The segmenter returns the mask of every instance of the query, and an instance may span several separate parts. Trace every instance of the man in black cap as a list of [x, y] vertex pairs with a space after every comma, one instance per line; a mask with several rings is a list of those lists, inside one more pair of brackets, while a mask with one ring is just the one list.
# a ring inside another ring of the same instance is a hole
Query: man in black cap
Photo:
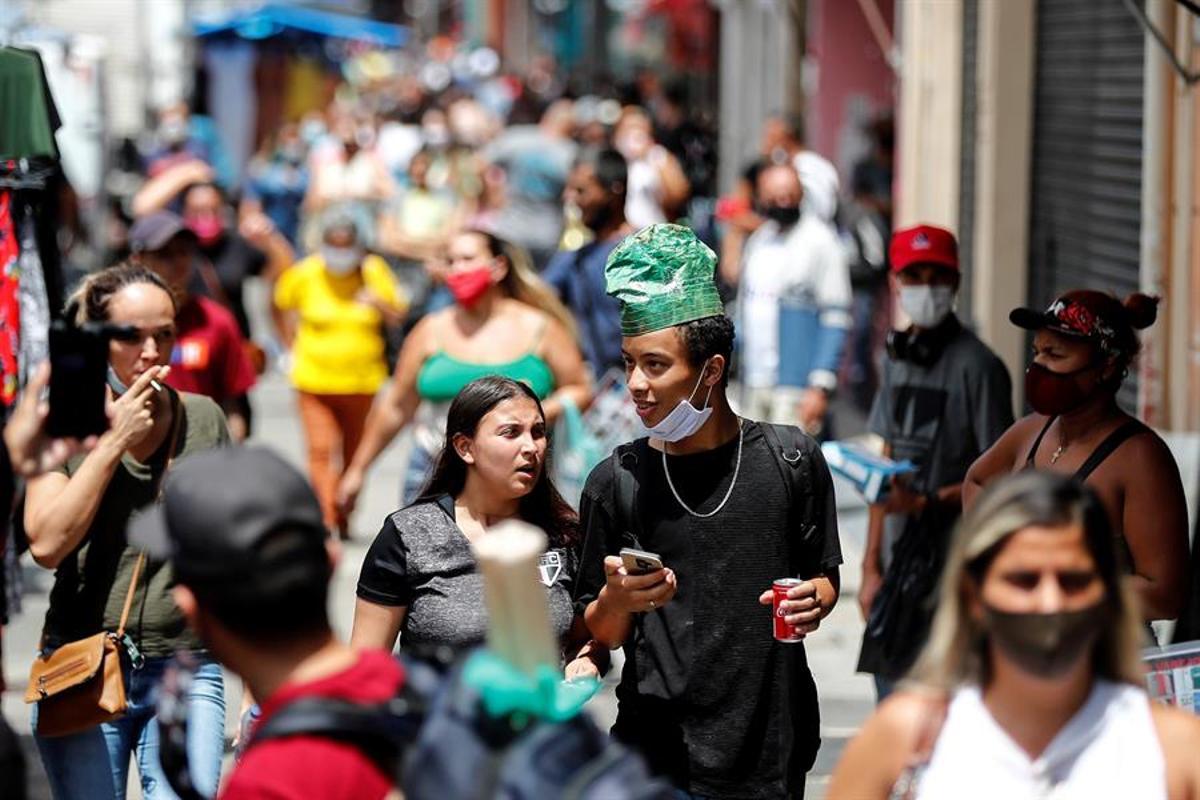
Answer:
[[192, 291], [191, 286], [199, 256], [196, 237], [179, 216], [169, 211], [159, 211], [137, 220], [130, 232], [132, 260], [158, 274], [175, 294], [178, 307], [176, 322], [178, 334], [170, 362], [172, 369], [167, 381], [174, 389], [205, 395], [214, 399], [226, 413], [232, 438], [239, 443], [249, 436], [250, 414], [247, 392], [256, 383], [256, 371], [248, 355], [247, 345], [234, 314], [216, 301]]
[[[329, 584], [337, 558], [336, 544], [329, 538], [316, 497], [300, 473], [266, 448], [242, 447], [200, 454], [179, 465], [167, 480], [163, 502], [132, 524], [129, 537], [152, 557], [172, 560], [178, 585], [174, 588], [175, 602], [215, 657], [241, 678], [261, 704], [260, 726], [298, 699], [320, 697], [372, 704], [394, 698], [404, 678], [399, 664], [385, 651], [356, 651], [334, 636], [326, 611]], [[299, 735], [252, 742], [221, 795], [222, 800], [249, 798], [385, 798], [393, 793], [393, 778], [354, 745], [319, 736]]]

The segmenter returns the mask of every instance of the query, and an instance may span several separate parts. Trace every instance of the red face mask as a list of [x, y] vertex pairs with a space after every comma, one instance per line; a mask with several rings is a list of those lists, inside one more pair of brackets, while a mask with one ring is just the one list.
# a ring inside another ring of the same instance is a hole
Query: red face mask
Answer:
[[456, 302], [465, 308], [469, 309], [475, 306], [492, 285], [491, 274], [491, 266], [482, 266], [469, 270], [450, 273], [446, 278], [446, 283]]
[[220, 240], [224, 232], [224, 224], [219, 216], [209, 216], [190, 216], [185, 221], [186, 225], [196, 236], [201, 246], [211, 246]]
[[1027, 370], [1025, 378], [1026, 398], [1033, 410], [1045, 416], [1059, 416], [1070, 412], [1080, 407], [1101, 387], [1097, 386], [1087, 389], [1081, 386], [1077, 378], [1081, 374], [1098, 368], [1103, 365], [1092, 364], [1070, 372], [1062, 373], [1053, 371], [1037, 363], [1031, 363]]

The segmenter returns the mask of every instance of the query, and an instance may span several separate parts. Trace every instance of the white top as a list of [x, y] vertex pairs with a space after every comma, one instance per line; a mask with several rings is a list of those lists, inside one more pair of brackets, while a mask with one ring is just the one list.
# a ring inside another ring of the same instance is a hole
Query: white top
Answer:
[[663, 190], [660, 168], [668, 156], [666, 149], [656, 145], [641, 158], [628, 162], [627, 169], [626, 217], [633, 228], [640, 229], [650, 225], [667, 221], [662, 205]]
[[832, 223], [837, 210], [840, 181], [837, 170], [829, 160], [810, 150], [803, 150], [794, 155], [793, 164], [800, 179], [804, 192], [802, 205], [806, 210], [810, 210], [826, 223]]
[[[851, 289], [845, 255], [833, 230], [813, 214], [804, 213], [798, 223], [785, 232], [773, 219], [765, 222], [748, 239], [744, 250], [742, 272], [739, 284], [739, 332], [742, 338], [741, 355], [746, 384], [753, 388], [771, 388], [779, 383], [779, 313], [781, 301], [810, 306], [819, 313], [821, 326], [850, 328]], [[810, 385], [831, 389], [836, 387], [836, 374], [815, 369], [809, 378]]]
[[928, 767], [921, 778], [916, 794], [917, 800], [980, 800], [1025, 798], [1043, 800], [1095, 800], [1099, 798], [1136, 798], [1140, 800], [1167, 800], [1165, 762], [1145, 691], [1129, 685], [1097, 681], [1087, 701], [1036, 760], [1032, 760], [992, 718], [977, 687], [962, 688], [954, 695]]

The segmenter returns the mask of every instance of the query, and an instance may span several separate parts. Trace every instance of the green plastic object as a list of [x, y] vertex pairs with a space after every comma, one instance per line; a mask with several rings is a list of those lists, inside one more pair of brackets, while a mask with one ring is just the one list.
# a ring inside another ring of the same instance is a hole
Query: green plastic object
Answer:
[[619, 301], [623, 336], [637, 336], [709, 317], [722, 315], [724, 311], [714, 279], [718, 256], [698, 238], [692, 230], [680, 225], [664, 223], [649, 226], [627, 238], [610, 254], [605, 266], [606, 292]]
[[561, 722], [574, 718], [600, 687], [600, 682], [593, 678], [564, 681], [561, 672], [547, 665], [539, 666], [535, 676], [531, 677], [513, 667], [503, 659], [486, 650], [480, 650], [469, 657], [464, 669], [463, 680], [480, 694], [486, 712], [495, 719], [512, 715], [532, 717], [553, 722]]

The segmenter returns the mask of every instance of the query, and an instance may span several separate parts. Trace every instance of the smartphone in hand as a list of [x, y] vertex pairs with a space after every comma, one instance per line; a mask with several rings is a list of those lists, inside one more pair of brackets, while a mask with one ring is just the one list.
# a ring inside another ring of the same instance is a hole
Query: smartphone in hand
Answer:
[[631, 575], [638, 575], [662, 569], [664, 565], [661, 557], [657, 554], [632, 548], [624, 548], [619, 552], [626, 572]]
[[63, 320], [55, 320], [49, 332], [51, 371], [49, 393], [49, 413], [46, 422], [46, 432], [50, 437], [82, 439], [105, 432], [109, 426], [105, 405], [105, 390], [108, 361], [108, 337], [103, 330], [95, 326], [76, 327]]

